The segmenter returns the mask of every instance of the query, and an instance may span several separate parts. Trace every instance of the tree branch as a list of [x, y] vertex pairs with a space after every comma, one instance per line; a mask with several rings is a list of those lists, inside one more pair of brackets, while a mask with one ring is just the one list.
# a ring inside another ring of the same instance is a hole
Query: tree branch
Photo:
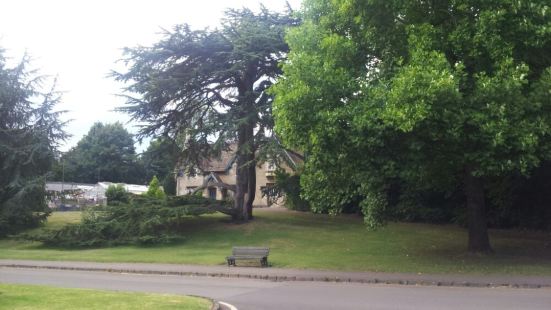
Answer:
[[230, 106], [234, 106], [235, 104], [235, 102], [223, 97], [219, 92], [211, 88], [208, 88], [206, 89], [207, 93], [211, 93], [221, 102], [225, 105]]

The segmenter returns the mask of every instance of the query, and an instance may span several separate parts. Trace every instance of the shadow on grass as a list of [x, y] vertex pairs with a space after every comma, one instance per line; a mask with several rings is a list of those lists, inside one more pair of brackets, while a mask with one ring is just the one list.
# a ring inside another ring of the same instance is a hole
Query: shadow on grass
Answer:
[[548, 247], [543, 233], [531, 232], [523, 232], [492, 230], [490, 234], [490, 240], [494, 251], [490, 253], [471, 253], [467, 251], [467, 242], [466, 235], [461, 239], [445, 242], [430, 246], [419, 246], [412, 255], [412, 259], [418, 264], [426, 264], [430, 262], [435, 265], [439, 265], [446, 272], [514, 273], [531, 274], [537, 275], [541, 272], [548, 275], [551, 267], [551, 248]]
[[2, 257], [23, 258], [32, 256], [36, 259], [61, 257], [68, 260], [84, 257], [88, 260], [105, 261], [121, 261], [204, 264], [223, 264], [225, 256], [229, 254], [232, 246], [267, 246], [271, 248], [270, 262], [279, 267], [369, 271], [440, 273], [493, 273], [542, 274], [551, 275], [551, 249], [548, 238], [549, 234], [511, 231], [491, 230], [491, 240], [496, 252], [490, 255], [472, 255], [467, 252], [467, 231], [454, 225], [434, 225], [414, 223], [390, 223], [376, 231], [368, 231], [360, 218], [354, 215], [334, 216], [279, 210], [255, 210], [255, 219], [245, 224], [234, 224], [229, 216], [218, 214], [184, 217], [178, 223], [177, 234], [186, 240], [164, 244], [142, 245], [137, 244], [80, 248], [57, 248], [34, 243], [0, 242], [0, 249], [11, 250]]

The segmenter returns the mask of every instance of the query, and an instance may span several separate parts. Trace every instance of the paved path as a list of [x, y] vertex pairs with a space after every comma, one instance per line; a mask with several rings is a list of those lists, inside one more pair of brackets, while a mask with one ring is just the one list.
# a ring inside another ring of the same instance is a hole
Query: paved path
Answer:
[[62, 287], [70, 287], [179, 294], [204, 296], [233, 304], [240, 310], [266, 309], [311, 310], [337, 309], [341, 310], [354, 309], [473, 309], [509, 309], [546, 310], [551, 309], [551, 288], [529, 289], [449, 287], [350, 283], [287, 281], [277, 282], [254, 279], [204, 277], [160, 275], [124, 274], [110, 272], [38, 269], [0, 267], [0, 282], [13, 283], [39, 284]]
[[124, 263], [106, 263], [59, 261], [9, 260], [0, 260], [0, 266], [23, 267], [49, 269], [93, 271], [106, 271], [130, 273], [153, 274], [185, 275], [219, 277], [248, 278], [276, 281], [313, 281], [336, 282], [372, 283], [423, 285], [444, 286], [487, 287], [503, 287], [501, 286], [528, 288], [551, 287], [551, 277], [541, 276], [511, 276], [489, 275], [457, 275], [441, 274], [437, 275], [425, 274], [391, 273], [363, 272], [347, 272], [308, 270], [273, 268], [236, 267], [168, 264]]

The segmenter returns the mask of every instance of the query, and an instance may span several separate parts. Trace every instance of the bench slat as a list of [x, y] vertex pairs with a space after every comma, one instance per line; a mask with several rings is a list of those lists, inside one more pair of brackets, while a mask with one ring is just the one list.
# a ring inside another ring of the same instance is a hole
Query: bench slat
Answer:
[[269, 254], [265, 252], [261, 253], [244, 252], [239, 252], [237, 253], [236, 253], [231, 254], [235, 256], [244, 255], [261, 256], [266, 256]]
[[269, 253], [269, 248], [262, 248], [244, 247], [234, 247], [232, 250], [232, 254], [235, 255], [268, 255]]

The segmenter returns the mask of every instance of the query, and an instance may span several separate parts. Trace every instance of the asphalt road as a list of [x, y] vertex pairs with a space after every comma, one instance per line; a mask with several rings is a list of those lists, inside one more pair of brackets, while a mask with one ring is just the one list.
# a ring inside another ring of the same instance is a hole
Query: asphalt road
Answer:
[[0, 267], [0, 282], [48, 285], [53, 286], [128, 291], [135, 291], [195, 295], [208, 297], [235, 305], [239, 310], [266, 309], [317, 309], [491, 309], [551, 309], [551, 289], [475, 288], [453, 287], [405, 286], [396, 285], [310, 282], [272, 282], [261, 280], [245, 279], [126, 274], [100, 272], [72, 271], [37, 269], [23, 269]]

